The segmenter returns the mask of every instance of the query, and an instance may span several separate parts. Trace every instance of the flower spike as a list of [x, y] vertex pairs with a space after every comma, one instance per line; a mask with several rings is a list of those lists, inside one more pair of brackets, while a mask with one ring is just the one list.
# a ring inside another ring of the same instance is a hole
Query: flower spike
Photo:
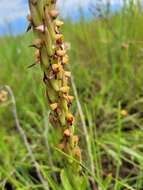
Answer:
[[43, 80], [45, 84], [46, 88], [46, 94], [50, 110], [49, 120], [55, 129], [59, 128], [58, 132], [60, 133], [60, 141], [58, 147], [63, 151], [76, 159], [81, 160], [81, 155], [80, 148], [77, 146], [79, 138], [73, 134], [74, 122], [74, 117], [71, 113], [70, 106], [74, 98], [74, 97], [69, 94], [70, 88], [69, 80], [71, 76], [70, 72], [65, 70], [66, 65], [69, 63], [69, 57], [66, 51], [68, 51], [64, 42], [64, 37], [60, 30], [60, 28], [64, 23], [57, 18], [59, 13], [56, 9], [56, 0], [29, 0], [30, 14], [27, 18], [32, 28], [34, 33], [38, 38], [32, 43], [31, 47], [35, 47], [36, 51], [35, 55], [36, 63], [40, 63], [43, 75]]

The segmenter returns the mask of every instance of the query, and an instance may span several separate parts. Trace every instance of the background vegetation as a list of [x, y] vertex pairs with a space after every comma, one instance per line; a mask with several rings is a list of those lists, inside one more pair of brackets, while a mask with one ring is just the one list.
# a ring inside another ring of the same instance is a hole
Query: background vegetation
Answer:
[[[83, 165], [83, 179], [69, 179], [74, 174], [65, 174], [57, 165], [61, 153], [54, 149], [56, 138], [55, 130], [48, 124], [48, 111], [44, 93], [44, 86], [42, 82], [42, 77], [38, 65], [30, 69], [26, 68], [34, 61], [34, 52], [28, 46], [34, 36], [27, 34], [14, 37], [0, 37], [0, 85], [9, 85], [13, 91], [16, 100], [18, 117], [21, 126], [24, 130], [33, 154], [32, 154], [45, 179], [53, 190], [62, 189], [69, 190], [73, 189], [82, 190], [86, 189], [117, 190], [143, 190], [143, 84], [143, 13], [140, 5], [133, 5], [132, 3], [128, 6], [124, 5], [122, 9], [115, 14], [111, 14], [108, 6], [104, 14], [100, 9], [98, 18], [95, 13], [95, 6], [92, 10], [94, 17], [91, 21], [87, 21], [82, 17], [76, 24], [67, 19], [64, 29], [65, 39], [69, 42], [71, 47], [70, 51], [71, 59], [70, 69], [73, 75], [76, 88], [78, 94], [73, 109], [76, 116], [76, 130], [80, 137], [80, 145], [82, 149]], [[0, 104], [0, 189], [9, 189], [25, 190], [42, 189], [43, 185], [40, 181], [33, 164], [33, 159], [26, 149], [25, 144], [17, 128], [12, 110], [13, 106], [9, 95], [7, 102]], [[58, 172], [61, 176], [61, 181], [59, 181]], [[79, 106], [78, 99], [82, 106]], [[77, 92], [73, 89], [73, 94]]]

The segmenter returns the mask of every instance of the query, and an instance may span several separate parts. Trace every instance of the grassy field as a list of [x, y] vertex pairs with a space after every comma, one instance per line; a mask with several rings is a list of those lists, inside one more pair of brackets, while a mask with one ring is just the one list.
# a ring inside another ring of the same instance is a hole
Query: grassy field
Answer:
[[[71, 64], [69, 68], [72, 72], [73, 78], [73, 92], [76, 96], [76, 100], [73, 106], [73, 111], [76, 116], [76, 130], [80, 137], [80, 146], [82, 150], [82, 173], [80, 178], [76, 178], [73, 173], [65, 173], [65, 171], [60, 169], [60, 157], [62, 153], [57, 151], [55, 147], [57, 134], [48, 121], [48, 111], [44, 88], [41, 73], [38, 65], [29, 69], [26, 67], [33, 63], [34, 57], [34, 50], [28, 47], [33, 38], [30, 34], [26, 34], [15, 37], [0, 37], [0, 86], [8, 85], [12, 89], [16, 103], [18, 118], [21, 127], [24, 131], [28, 141], [28, 144], [24, 141], [23, 136], [18, 129], [15, 116], [15, 106], [12, 101], [12, 97], [9, 95], [6, 102], [0, 104], [0, 190], [8, 189], [25, 190], [40, 190], [47, 186], [54, 190], [86, 190], [142, 190], [143, 188], [143, 13], [138, 6], [125, 7], [115, 15], [112, 15], [107, 11], [106, 15], [101, 15], [101, 18], [95, 18], [88, 22], [83, 19], [76, 23], [72, 23], [70, 20], [66, 21], [64, 29], [65, 38], [70, 45]], [[36, 163], [42, 174], [44, 180], [40, 180], [34, 165]]]

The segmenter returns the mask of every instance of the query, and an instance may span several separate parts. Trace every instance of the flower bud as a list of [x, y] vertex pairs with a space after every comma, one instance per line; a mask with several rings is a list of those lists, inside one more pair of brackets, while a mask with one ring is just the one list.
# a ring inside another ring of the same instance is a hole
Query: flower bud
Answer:
[[69, 78], [71, 77], [71, 72], [67, 71], [65, 71], [65, 76]]
[[73, 125], [74, 120], [74, 116], [70, 113], [68, 113], [66, 117], [67, 123], [71, 125]]
[[81, 151], [79, 147], [75, 147], [73, 150], [73, 155], [77, 160], [81, 160]]
[[64, 132], [64, 136], [69, 137], [71, 136], [71, 131], [68, 129], [67, 128]]
[[74, 96], [68, 96], [70, 95], [63, 94], [63, 98], [69, 103], [67, 104], [71, 104], [74, 98]]
[[61, 27], [64, 23], [64, 22], [59, 20], [55, 20], [55, 24], [57, 27]]
[[52, 111], [54, 111], [58, 108], [58, 104], [56, 103], [52, 103], [54, 104], [50, 104], [50, 107]]
[[54, 19], [59, 15], [59, 12], [55, 9], [49, 11], [49, 15]]
[[58, 73], [59, 72], [61, 67], [60, 64], [52, 64], [52, 69], [54, 73]]
[[128, 111], [126, 110], [121, 110], [121, 115], [125, 117], [128, 115]]
[[4, 90], [3, 89], [0, 93], [0, 102], [5, 102], [6, 101], [8, 96], [8, 92]]
[[80, 138], [76, 135], [72, 136], [72, 145], [74, 146], [78, 143], [79, 139]]
[[128, 49], [129, 48], [129, 44], [128, 43], [124, 43], [120, 46], [124, 49]]
[[27, 16], [27, 20], [30, 22], [32, 22], [32, 20], [33, 20], [31, 15], [29, 13]]
[[60, 91], [64, 93], [68, 93], [70, 89], [70, 87], [66, 86], [63, 87], [62, 88], [61, 86]]
[[62, 63], [64, 64], [68, 64], [69, 62], [69, 58], [67, 54], [63, 56]]
[[56, 54], [61, 57], [65, 55], [66, 54], [66, 50], [62, 50], [60, 49], [56, 51]]
[[60, 143], [58, 146], [59, 149], [62, 150], [65, 148], [65, 143]]
[[55, 37], [56, 41], [60, 41], [61, 40], [62, 41], [64, 37], [62, 34], [56, 34]]

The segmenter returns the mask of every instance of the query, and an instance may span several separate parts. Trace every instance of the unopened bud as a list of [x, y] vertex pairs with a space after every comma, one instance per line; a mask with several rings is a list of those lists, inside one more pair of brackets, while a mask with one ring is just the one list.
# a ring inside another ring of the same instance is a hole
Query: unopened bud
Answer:
[[56, 9], [52, 9], [54, 10], [49, 11], [49, 15], [54, 19], [59, 15], [59, 13]]
[[6, 101], [8, 96], [8, 92], [4, 90], [3, 89], [0, 93], [0, 102], [5, 102]]
[[64, 132], [64, 136], [69, 137], [71, 136], [71, 131], [68, 129], [67, 128]]
[[67, 122], [71, 125], [73, 124], [74, 120], [74, 116], [70, 113], [68, 113], [66, 117]]
[[65, 145], [66, 144], [62, 143], [58, 145], [58, 147], [61, 151], [62, 150], [65, 148]]
[[66, 86], [63, 87], [62, 88], [61, 86], [60, 91], [64, 93], [68, 93], [70, 89], [70, 87]]
[[65, 55], [66, 54], [66, 50], [62, 50], [60, 49], [56, 51], [57, 55], [61, 57]]
[[61, 34], [56, 34], [55, 37], [56, 41], [63, 40], [64, 36]]
[[128, 111], [126, 110], [121, 110], [121, 115], [125, 117], [128, 115]]
[[128, 49], [129, 48], [129, 44], [128, 43], [124, 43], [120, 46], [124, 49]]
[[31, 15], [29, 13], [27, 16], [27, 20], [30, 22], [32, 22], [32, 20], [33, 20]]
[[79, 147], [75, 147], [73, 150], [73, 156], [78, 160], [82, 159], [81, 158], [81, 151]]
[[74, 96], [70, 96], [65, 94], [64, 93], [63, 98], [66, 99], [69, 104], [71, 104], [74, 98]]
[[72, 144], [73, 146], [77, 144], [79, 140], [79, 137], [76, 135], [75, 134], [72, 138]]
[[63, 64], [68, 64], [69, 62], [69, 58], [67, 54], [63, 56], [63, 61], [62, 59]]
[[67, 71], [65, 71], [65, 76], [69, 78], [71, 77], [71, 72]]
[[64, 23], [64, 22], [59, 20], [55, 20], [55, 24], [57, 27], [61, 27]]
[[52, 71], [53, 69], [54, 73], [58, 73], [60, 70], [60, 65], [58, 64], [52, 64]]
[[52, 111], [55, 111], [57, 109], [58, 105], [57, 103], [52, 103], [54, 104], [50, 104], [50, 107]]
[[74, 96], [67, 96], [67, 100], [69, 107], [71, 105], [74, 99]]

